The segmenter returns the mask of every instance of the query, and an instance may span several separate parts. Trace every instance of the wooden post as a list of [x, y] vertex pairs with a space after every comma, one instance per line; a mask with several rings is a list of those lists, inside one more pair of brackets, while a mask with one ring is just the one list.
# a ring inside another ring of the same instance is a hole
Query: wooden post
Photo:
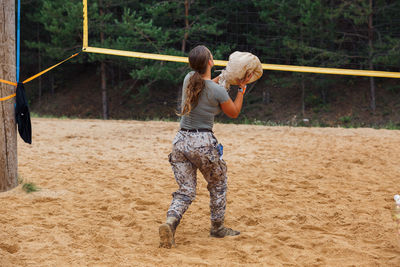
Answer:
[[[374, 70], [373, 61], [373, 30], [374, 32], [373, 23], [373, 0], [369, 1], [370, 12], [368, 20], [368, 34], [369, 54], [369, 59], [368, 57], [369, 62], [369, 66], [370, 70]], [[374, 77], [370, 76], [370, 95], [371, 93], [370, 105], [372, 112], [375, 113], [376, 107], [376, 103], [375, 84]]]
[[186, 49], [186, 43], [189, 35], [189, 31], [190, 27], [188, 18], [189, 14], [189, 10], [190, 4], [188, 0], [185, 0], [184, 4], [185, 6], [185, 30], [184, 37], [182, 41], [182, 45], [181, 49], [182, 53], [184, 53]]
[[[14, 106], [15, 102], [15, 96], [14, 98], [0, 102], [0, 192], [10, 190], [18, 185], [17, 170], [17, 135], [15, 117], [15, 110]], [[15, 82], [16, 78], [16, 65], [15, 42], [15, 0], [0, 0], [1, 5], [0, 14], [0, 26], [2, 30], [0, 32], [0, 78], [10, 81]], [[13, 86], [0, 83], [0, 96], [3, 97], [13, 94], [16, 88]]]
[[[103, 116], [103, 120], [107, 120], [109, 115], [108, 106], [107, 87], [106, 64], [104, 58], [101, 62], [101, 71], [100, 69], [101, 75], [101, 84], [102, 98]], [[101, 20], [103, 20], [104, 12], [103, 0], [99, 0], [99, 11], [101, 19]], [[102, 45], [103, 44], [105, 39], [104, 32], [103, 33], [104, 26], [103, 21], [101, 21], [100, 40]]]

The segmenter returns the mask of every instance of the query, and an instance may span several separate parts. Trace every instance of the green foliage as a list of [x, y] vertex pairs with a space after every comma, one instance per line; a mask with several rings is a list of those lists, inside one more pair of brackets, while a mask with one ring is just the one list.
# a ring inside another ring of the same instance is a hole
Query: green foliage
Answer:
[[306, 106], [307, 105], [309, 105], [313, 107], [317, 106], [322, 104], [322, 99], [316, 95], [314, 94], [309, 94], [305, 99]]
[[316, 1], [298, 1], [294, 0], [288, 1], [268, 0], [254, 1], [254, 5], [260, 9], [260, 19], [268, 25], [269, 36], [280, 36], [282, 39], [274, 38], [271, 40], [273, 45], [265, 51], [270, 53], [279, 52], [279, 56], [284, 58], [294, 64], [317, 66], [339, 66], [346, 63], [341, 52], [333, 47], [333, 41], [335, 38], [336, 25], [332, 22], [330, 4], [325, 1], [320, 0]]
[[400, 123], [395, 123], [391, 121], [390, 121], [385, 125], [383, 125], [385, 126], [380, 128], [382, 128], [390, 130], [400, 130]]
[[352, 117], [350, 116], [343, 116], [339, 118], [339, 121], [346, 124], [351, 122], [352, 121]]
[[40, 188], [39, 188], [33, 183], [24, 183], [22, 187], [23, 190], [27, 193], [35, 192], [40, 190]]
[[[288, 62], [292, 64], [338, 67], [345, 66], [355, 61], [360, 64], [360, 59], [367, 59], [367, 39], [368, 17], [373, 11], [376, 31], [374, 64], [388, 64], [392, 65], [399, 61], [400, 53], [400, 39], [396, 34], [400, 29], [399, 24], [395, 20], [400, 9], [400, 3], [395, 1], [375, 1], [374, 9], [370, 10], [368, 1], [360, 0], [353, 1], [305, 0], [257, 0], [239, 1], [227, 0], [215, 2], [199, 1], [189, 1], [188, 28], [185, 23], [185, 1], [143, 1], [135, 0], [127, 1], [103, 0], [100, 7], [100, 1], [89, 1], [89, 45], [123, 50], [184, 55], [190, 48], [199, 43], [203, 43], [210, 47], [216, 58], [225, 59], [234, 50], [242, 45], [256, 52], [263, 61], [267, 62], [274, 58], [281, 58], [281, 63]], [[28, 11], [26, 20], [40, 24], [44, 33], [39, 41], [29, 39], [25, 41], [29, 48], [41, 48], [45, 50], [45, 57], [56, 58], [65, 57], [82, 45], [82, 4], [80, 0], [63, 1], [59, 0], [41, 0], [35, 2], [34, 8]], [[138, 68], [143, 65], [149, 66], [147, 75], [129, 71], [133, 78], [150, 80], [153, 76], [152, 61], [131, 60], [113, 57], [113, 61], [124, 62], [130, 68]], [[104, 55], [92, 55], [88, 58], [92, 63], [111, 57]], [[187, 44], [185, 51], [182, 51], [182, 42], [186, 32]], [[248, 10], [252, 11], [250, 19], [243, 13]], [[174, 68], [170, 67], [170, 75], [175, 75]], [[104, 40], [100, 40], [100, 33], [104, 33]], [[227, 40], [233, 36], [237, 37], [233, 40]]]
[[385, 91], [386, 90], [393, 93], [399, 93], [400, 91], [400, 85], [389, 85], [385, 87]]
[[[49, 33], [41, 37], [41, 41], [25, 39], [25, 43], [28, 48], [41, 48], [46, 57], [57, 60], [63, 59], [75, 52], [81, 47], [82, 37], [82, 2], [78, 0], [67, 1], [55, 0], [42, 0], [37, 2], [35, 13], [28, 13], [27, 18], [34, 23], [38, 23], [43, 27], [43, 31]], [[27, 25], [25, 22], [23, 26]]]

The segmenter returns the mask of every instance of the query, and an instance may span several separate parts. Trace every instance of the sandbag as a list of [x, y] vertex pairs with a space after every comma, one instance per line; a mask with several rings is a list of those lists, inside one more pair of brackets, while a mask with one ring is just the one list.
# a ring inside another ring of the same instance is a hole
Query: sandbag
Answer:
[[229, 56], [229, 60], [225, 69], [221, 71], [220, 79], [219, 80], [219, 84], [229, 90], [230, 85], [238, 85], [237, 80], [243, 79], [248, 73], [254, 73], [249, 83], [251, 83], [257, 80], [262, 76], [263, 72], [262, 66], [260, 61], [258, 57], [248, 52], [242, 52], [236, 51]]

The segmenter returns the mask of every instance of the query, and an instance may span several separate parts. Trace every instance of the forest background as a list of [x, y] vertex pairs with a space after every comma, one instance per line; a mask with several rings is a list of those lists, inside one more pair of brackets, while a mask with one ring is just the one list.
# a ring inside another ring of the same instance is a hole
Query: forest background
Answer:
[[[246, 51], [257, 55], [263, 63], [389, 71], [400, 72], [400, 0], [252, 0], [236, 1], [230, 0], [208, 1], [182, 0], [159, 1], [147, 0], [89, 0], [89, 46], [143, 52], [184, 56], [196, 45], [203, 44], [210, 48], [215, 59], [227, 60], [233, 51]], [[46, 116], [112, 119], [122, 119], [179, 120], [175, 113], [180, 107], [181, 83], [189, 69], [187, 64], [83, 53], [76, 58], [30, 83], [26, 87], [32, 111], [39, 116]], [[400, 129], [400, 81], [396, 79], [264, 71], [263, 78], [248, 87], [242, 111], [236, 123], [250, 123], [270, 125], [371, 127]], [[32, 75], [80, 50], [82, 46], [82, 2], [78, 0], [22, 0], [21, 49], [21, 80]], [[221, 114], [216, 120], [222, 122], [233, 122]], [[215, 67], [215, 76], [222, 67]], [[233, 97], [236, 90], [230, 90]]]

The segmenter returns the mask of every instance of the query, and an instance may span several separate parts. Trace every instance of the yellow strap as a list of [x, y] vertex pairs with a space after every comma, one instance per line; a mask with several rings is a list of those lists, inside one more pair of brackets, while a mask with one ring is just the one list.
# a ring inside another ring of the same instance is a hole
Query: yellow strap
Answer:
[[262, 64], [263, 69], [274, 70], [284, 71], [301, 72], [313, 73], [326, 74], [346, 75], [363, 76], [382, 77], [389, 78], [400, 78], [400, 72], [373, 71], [369, 70], [344, 69], [334, 68], [309, 67], [305, 66], [278, 65], [273, 64]]
[[[22, 82], [25, 83], [26, 83], [40, 76], [54, 68], [67, 61], [78, 55], [81, 52], [77, 52], [79, 53], [74, 54], [68, 58], [60, 62], [33, 76]], [[0, 102], [3, 101], [10, 99], [16, 96], [15, 92], [14, 94], [11, 95], [6, 97], [0, 98]], [[12, 82], [0, 79], [0, 82], [15, 86], [17, 86], [17, 83]]]
[[79, 54], [81, 52], [77, 52], [79, 53], [74, 54], [68, 58], [48, 68], [29, 78], [23, 81], [24, 84], [27, 83], [49, 71], [54, 68], [71, 59]]
[[114, 55], [120, 56], [137, 57], [135, 58], [151, 59], [169, 61], [188, 63], [188, 59], [187, 57], [175, 56], [156, 54], [143, 53], [139, 52], [127, 51], [120, 50], [110, 49], [91, 47], [83, 47], [82, 51], [85, 52], [96, 53]]
[[12, 98], [16, 96], [16, 93], [15, 93], [11, 95], [6, 97], [0, 98], [0, 102], [5, 101]]
[[[5, 101], [12, 98], [16, 96], [15, 92], [14, 94], [4, 97], [0, 98], [0, 102]], [[0, 79], [0, 82], [3, 83], [15, 86], [17, 86], [17, 83], [12, 82], [5, 80]]]
[[[40, 76], [54, 68], [71, 59], [79, 54], [81, 52], [77, 52], [79, 53], [74, 54], [68, 58], [46, 69], [38, 73], [23, 81], [24, 84], [31, 81], [36, 78]], [[0, 79], [0, 82], [15, 86], [17, 86], [17, 83], [12, 82]]]
[[[301, 72], [316, 73], [327, 74], [346, 75], [365, 76], [382, 77], [391, 78], [400, 78], [400, 72], [373, 71], [367, 70], [344, 69], [332, 68], [309, 67], [305, 66], [280, 65], [272, 64], [262, 64], [263, 69], [268, 70], [290, 71], [295, 72]], [[85, 52], [107, 54], [112, 55], [132, 57], [148, 59], [160, 60], [177, 62], [188, 63], [188, 57], [175, 56], [156, 54], [127, 51], [111, 49], [91, 47], [83, 47], [82, 51]], [[214, 64], [218, 66], [226, 66], [228, 61], [219, 60], [214, 60]]]
[[0, 82], [11, 85], [16, 86], [17, 86], [17, 83], [12, 82], [5, 80], [0, 79]]

